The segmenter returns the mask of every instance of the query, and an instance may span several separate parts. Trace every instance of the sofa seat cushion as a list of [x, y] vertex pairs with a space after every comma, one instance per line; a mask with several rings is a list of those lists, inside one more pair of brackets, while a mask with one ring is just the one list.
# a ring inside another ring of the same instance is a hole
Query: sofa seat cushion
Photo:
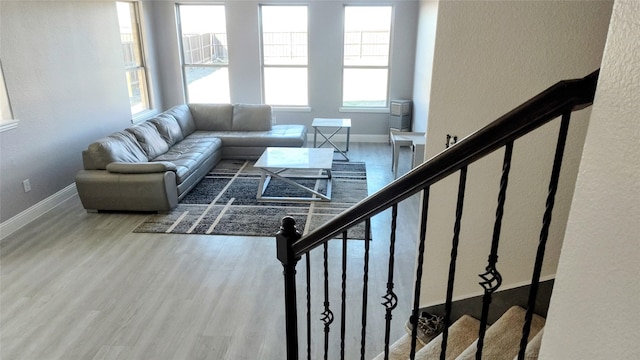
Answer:
[[153, 159], [152, 162], [161, 161], [165, 161], [173, 163], [176, 168], [176, 181], [179, 185], [184, 181], [192, 174], [198, 170], [208, 159], [221, 149], [222, 143], [220, 139], [213, 137], [205, 138], [189, 136], [182, 141], [174, 145], [165, 153]]
[[213, 136], [221, 138], [223, 147], [231, 146], [232, 147], [242, 146], [247, 147], [268, 147], [272, 146], [285, 147], [302, 147], [306, 142], [306, 127], [303, 125], [274, 125], [271, 130], [265, 131], [226, 131], [222, 132], [212, 131], [197, 131], [191, 136], [201, 138], [205, 138]]

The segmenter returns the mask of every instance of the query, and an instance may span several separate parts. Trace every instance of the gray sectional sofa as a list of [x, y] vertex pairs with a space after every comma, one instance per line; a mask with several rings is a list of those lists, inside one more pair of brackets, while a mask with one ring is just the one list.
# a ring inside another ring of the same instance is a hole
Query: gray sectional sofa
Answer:
[[76, 187], [83, 206], [89, 211], [109, 210], [124, 211], [152, 211], [165, 212], [177, 206], [179, 200], [187, 194], [221, 159], [257, 159], [268, 146], [288, 147], [301, 147], [306, 145], [307, 131], [305, 125], [272, 125], [271, 107], [267, 105], [237, 104], [190, 104], [176, 106], [151, 119], [110, 135], [91, 144], [82, 153], [84, 169], [76, 175]]

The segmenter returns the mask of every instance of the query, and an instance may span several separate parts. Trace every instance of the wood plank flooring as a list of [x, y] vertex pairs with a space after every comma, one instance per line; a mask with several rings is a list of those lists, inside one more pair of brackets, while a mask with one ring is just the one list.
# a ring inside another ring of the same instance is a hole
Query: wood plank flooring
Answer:
[[[276, 257], [274, 238], [187, 235], [144, 234], [131, 232], [148, 215], [131, 213], [86, 213], [77, 198], [73, 198], [0, 243], [0, 359], [285, 359], [284, 318], [282, 268]], [[370, 260], [366, 349], [366, 358], [373, 358], [382, 350], [384, 335], [384, 309], [380, 304], [386, 289], [388, 263], [390, 214], [388, 210], [374, 218]], [[396, 254], [395, 290], [399, 297], [399, 305], [394, 314], [391, 342], [400, 337], [411, 307], [419, 199], [415, 196], [401, 204]], [[359, 358], [362, 290], [363, 241], [349, 241], [346, 354], [346, 359]], [[352, 143], [349, 154], [352, 161], [366, 161], [370, 193], [392, 181], [391, 150], [387, 144]], [[331, 305], [335, 316], [331, 333], [330, 358], [339, 358], [341, 241], [331, 241], [329, 247]], [[314, 250], [311, 255], [313, 292], [312, 317], [314, 322], [312, 350], [320, 358], [324, 336], [320, 322], [322, 302], [321, 298], [322, 252]], [[305, 313], [304, 260], [298, 265], [301, 341], [305, 339]], [[406, 171], [410, 157], [407, 152], [401, 160], [400, 171]]]

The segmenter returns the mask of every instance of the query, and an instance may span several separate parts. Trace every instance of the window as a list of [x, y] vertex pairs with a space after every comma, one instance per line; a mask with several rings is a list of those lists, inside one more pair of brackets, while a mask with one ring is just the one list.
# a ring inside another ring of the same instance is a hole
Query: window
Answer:
[[344, 31], [343, 80], [343, 95], [342, 106], [347, 107], [386, 107], [388, 98], [389, 55], [392, 7], [388, 6], [345, 6]]
[[193, 103], [230, 103], [229, 76], [228, 66], [229, 62], [226, 29], [225, 7], [221, 5], [178, 5], [178, 18], [182, 56], [183, 77], [186, 91], [187, 101]]
[[122, 48], [125, 66], [125, 72], [132, 115], [135, 116], [149, 109], [150, 105], [149, 100], [145, 66], [140, 31], [137, 3], [129, 2], [116, 2], [120, 32]]
[[308, 19], [306, 6], [270, 6], [262, 5], [261, 10], [262, 44], [263, 90], [264, 102], [269, 105], [292, 106], [308, 106]]
[[4, 75], [1, 62], [0, 65], [0, 132], [1, 132], [16, 128], [18, 121], [13, 119], [13, 115], [6, 86], [4, 79]]

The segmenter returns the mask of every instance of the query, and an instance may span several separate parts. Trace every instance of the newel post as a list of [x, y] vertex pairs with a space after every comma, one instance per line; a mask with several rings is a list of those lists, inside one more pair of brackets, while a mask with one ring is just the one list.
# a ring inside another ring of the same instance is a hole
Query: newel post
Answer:
[[301, 238], [301, 233], [295, 228], [295, 220], [291, 217], [287, 216], [282, 219], [280, 230], [276, 233], [277, 251], [277, 258], [283, 264], [284, 285], [285, 307], [286, 338], [287, 360], [291, 360], [298, 359], [298, 340], [297, 317], [296, 294], [296, 283], [295, 278], [297, 261], [301, 258], [295, 256], [292, 249], [292, 244]]

